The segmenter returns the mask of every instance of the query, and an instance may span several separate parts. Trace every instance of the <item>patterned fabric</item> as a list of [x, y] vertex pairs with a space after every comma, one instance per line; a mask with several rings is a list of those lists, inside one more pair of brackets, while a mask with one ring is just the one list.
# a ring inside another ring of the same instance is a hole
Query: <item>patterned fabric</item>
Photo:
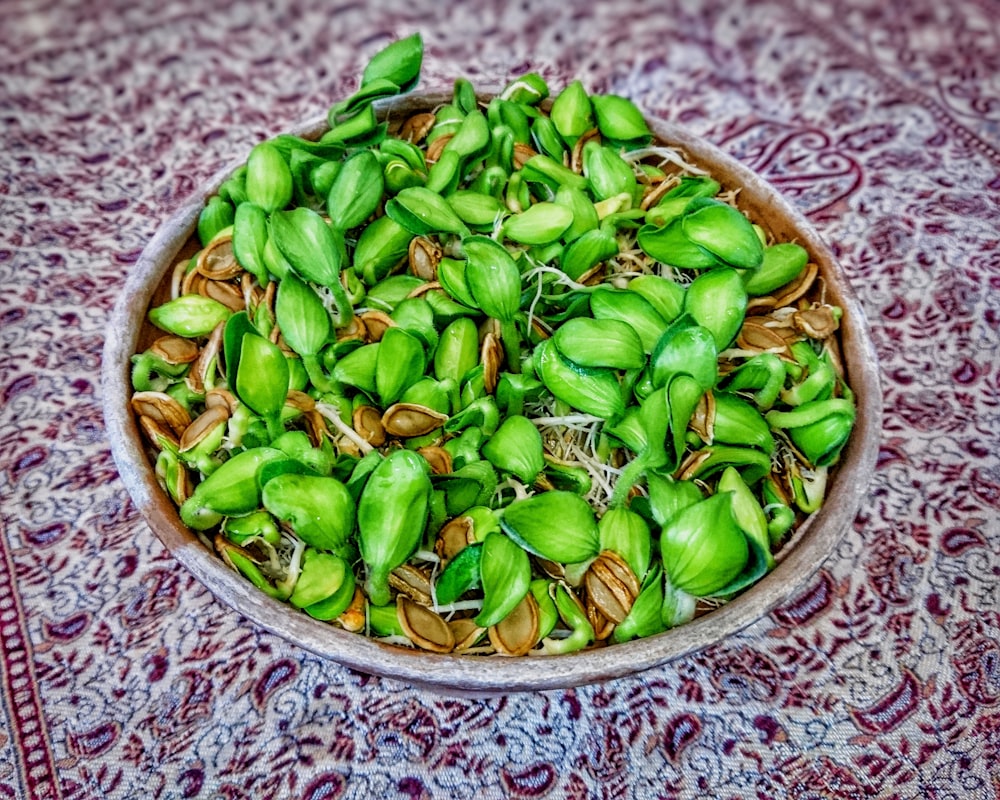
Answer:
[[[0, 798], [481, 798], [1000, 798], [1000, 309], [1000, 5], [990, 0], [745, 0], [620, 0], [605, 3], [394, 0], [372, 4], [301, 0], [111, 0], [104, 2], [1, 0], [0, 13], [0, 305]], [[592, 91], [615, 91], [715, 142], [769, 179], [808, 215], [844, 263], [869, 317], [883, 368], [885, 411], [881, 458], [854, 528], [804, 589], [746, 631], [691, 658], [605, 685], [479, 700], [446, 696], [353, 672], [301, 651], [222, 606], [165, 552], [124, 493], [104, 438], [98, 376], [106, 319], [131, 266], [152, 234], [204, 181], [259, 140], [313, 116], [351, 91], [368, 56], [388, 41], [419, 29], [426, 43], [423, 88], [447, 90], [459, 74], [493, 86], [528, 68], [556, 85], [579, 76]]]

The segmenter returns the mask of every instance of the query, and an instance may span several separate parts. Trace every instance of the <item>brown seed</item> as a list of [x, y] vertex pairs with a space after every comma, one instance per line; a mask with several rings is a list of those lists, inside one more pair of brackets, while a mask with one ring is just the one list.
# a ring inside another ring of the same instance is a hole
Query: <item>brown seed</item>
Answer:
[[186, 259], [176, 262], [171, 271], [170, 296], [173, 300], [182, 293], [182, 286], [190, 264], [189, 260]]
[[519, 170], [523, 168], [527, 161], [539, 154], [536, 150], [525, 144], [519, 142], [514, 144], [512, 162], [514, 170]]
[[595, 605], [588, 603], [586, 609], [586, 615], [594, 630], [595, 634], [595, 640], [600, 642], [609, 638], [613, 631], [615, 623], [606, 617]]
[[226, 235], [214, 239], [199, 253], [196, 266], [197, 272], [211, 280], [227, 280], [240, 274], [243, 270], [237, 261], [232, 248], [232, 235]]
[[386, 440], [386, 432], [382, 422], [382, 416], [378, 409], [368, 405], [358, 405], [352, 413], [352, 426], [362, 439], [376, 447], [383, 445]]
[[319, 447], [329, 435], [329, 431], [324, 417], [318, 410], [314, 409], [313, 410], [304, 412], [303, 416], [305, 427], [311, 443], [315, 447]]
[[441, 284], [435, 280], [433, 281], [426, 281], [417, 286], [407, 294], [407, 298], [416, 298], [433, 291], [439, 294], [443, 297], [449, 297], [446, 292], [442, 289]]
[[185, 379], [189, 389], [196, 394], [203, 394], [209, 385], [215, 383], [212, 379], [212, 373], [219, 370], [218, 357], [221, 352], [225, 322], [220, 322], [213, 330], [206, 342], [202, 347], [198, 357], [193, 363]]
[[442, 617], [432, 610], [415, 602], [404, 594], [398, 594], [397, 599], [397, 618], [405, 633], [416, 646], [432, 652], [449, 653], [455, 648], [455, 637], [451, 629]]
[[228, 389], [221, 387], [215, 387], [207, 392], [205, 396], [205, 402], [206, 408], [211, 408], [217, 406], [225, 407], [231, 416], [238, 406], [238, 402]]
[[185, 295], [190, 294], [200, 294], [201, 285], [208, 280], [205, 276], [200, 273], [197, 268], [195, 268], [186, 273], [183, 278], [181, 285], [181, 294]]
[[194, 486], [190, 470], [182, 462], [178, 462], [175, 474], [174, 485], [164, 487], [175, 501], [181, 504], [189, 498], [193, 492]]
[[274, 312], [277, 288], [277, 281], [270, 280], [264, 290], [263, 296], [259, 302], [268, 312], [269, 318], [274, 319], [275, 315]]
[[791, 353], [784, 338], [772, 328], [762, 322], [760, 317], [745, 320], [737, 340], [737, 345], [742, 349], [759, 353], [764, 352], [772, 352], [787, 359], [792, 359]]
[[362, 456], [361, 449], [355, 441], [349, 437], [345, 436], [340, 436], [334, 441], [339, 454], [357, 457]]
[[235, 312], [245, 309], [245, 299], [242, 290], [236, 285], [230, 282], [215, 280], [204, 280], [198, 287], [199, 294], [215, 300]]
[[750, 316], [765, 315], [771, 312], [775, 306], [774, 298], [769, 296], [762, 296], [758, 297], [753, 297], [749, 298], [746, 310], [745, 316], [750, 317]]
[[776, 308], [789, 305], [809, 291], [818, 276], [818, 265], [810, 261], [797, 278], [780, 288], [774, 295]]
[[432, 281], [436, 279], [438, 265], [442, 257], [442, 249], [438, 244], [425, 237], [417, 236], [411, 240], [408, 251], [408, 260], [410, 271], [416, 276], [427, 281]]
[[396, 322], [385, 312], [378, 310], [367, 310], [354, 318], [363, 326], [365, 332], [362, 338], [368, 343], [377, 342], [381, 340], [387, 328], [396, 326]]
[[605, 549], [590, 566], [585, 576], [588, 603], [592, 603], [605, 617], [615, 624], [620, 623], [628, 614], [640, 590], [640, 584], [630, 567], [617, 553]]
[[427, 147], [425, 154], [425, 160], [427, 164], [431, 164], [437, 161], [445, 147], [452, 137], [452, 134], [444, 134], [434, 139]]
[[435, 552], [445, 563], [451, 560], [468, 545], [476, 542], [474, 524], [472, 518], [468, 516], [460, 516], [452, 519], [439, 529], [435, 542]]
[[254, 276], [248, 272], [244, 272], [240, 277], [240, 289], [244, 298], [244, 305], [251, 317], [264, 297], [264, 291], [256, 284]]
[[439, 428], [446, 422], [449, 416], [427, 407], [410, 403], [396, 403], [388, 408], [382, 416], [382, 425], [388, 434], [401, 438], [409, 438], [421, 436]]
[[555, 580], [564, 580], [566, 576], [565, 567], [560, 563], [536, 557], [536, 561], [544, 573]]
[[436, 122], [436, 118], [434, 114], [430, 112], [425, 112], [412, 115], [404, 121], [399, 131], [399, 138], [413, 143], [417, 143], [424, 139], [433, 127]]
[[504, 357], [504, 351], [499, 338], [492, 333], [487, 333], [482, 342], [481, 351], [481, 361], [483, 368], [484, 387], [487, 393], [491, 394], [495, 391], [499, 378], [500, 367]]
[[167, 363], [173, 365], [178, 365], [193, 362], [198, 356], [199, 350], [196, 344], [189, 339], [174, 335], [169, 335], [158, 338], [150, 347], [151, 352]]
[[680, 480], [689, 480], [696, 477], [704, 463], [711, 457], [712, 453], [708, 449], [703, 449], [691, 453], [685, 458], [674, 478]]
[[839, 321], [834, 315], [832, 306], [825, 305], [814, 305], [808, 309], [797, 311], [792, 315], [792, 324], [795, 329], [811, 338], [820, 340], [830, 338], [839, 329]]
[[176, 449], [179, 444], [179, 438], [167, 425], [156, 420], [148, 416], [140, 415], [138, 419], [140, 428], [147, 439], [157, 450], [162, 450], [168, 446]]
[[206, 409], [185, 429], [179, 441], [179, 452], [187, 452], [199, 444], [220, 425], [225, 424], [230, 415], [227, 407], [217, 405]]
[[510, 656], [523, 656], [535, 646], [539, 637], [539, 607], [533, 595], [529, 592], [505, 618], [488, 629], [489, 640], [498, 652]]
[[599, 129], [593, 128], [580, 136], [573, 148], [570, 163], [570, 169], [578, 174], [582, 174], [583, 170], [583, 158], [582, 154], [584, 146], [588, 141], [593, 140], [600, 142], [601, 138]]
[[360, 315], [354, 315], [346, 325], [336, 329], [336, 339], [338, 342], [356, 339], [366, 342], [371, 341], [367, 327]]
[[452, 461], [451, 454], [446, 450], [439, 446], [427, 446], [418, 448], [417, 453], [424, 457], [427, 461], [431, 468], [432, 473], [438, 475], [444, 475], [452, 472]]
[[131, 408], [137, 415], [149, 417], [156, 422], [167, 427], [176, 437], [180, 437], [191, 422], [190, 414], [176, 399], [163, 392], [148, 391], [135, 393], [131, 399]]
[[845, 373], [840, 343], [837, 337], [830, 337], [824, 341], [824, 348], [829, 356], [830, 362], [838, 376], [842, 379], [845, 377]]
[[305, 413], [315, 410], [316, 404], [315, 399], [307, 393], [299, 390], [292, 389], [288, 391], [286, 398], [286, 404], [299, 411]]
[[404, 564], [390, 572], [388, 579], [390, 585], [416, 602], [429, 607], [432, 601], [431, 586], [429, 577], [425, 571], [408, 564]]
[[486, 630], [476, 624], [472, 618], [462, 618], [458, 619], [449, 620], [447, 624], [452, 631], [455, 641], [454, 651], [459, 652], [474, 646]]
[[607, 263], [601, 262], [585, 272], [580, 276], [577, 282], [586, 286], [593, 286], [603, 282], [607, 269]]
[[698, 401], [689, 423], [690, 428], [707, 444], [711, 444], [714, 439], [715, 399], [712, 390], [707, 390]]

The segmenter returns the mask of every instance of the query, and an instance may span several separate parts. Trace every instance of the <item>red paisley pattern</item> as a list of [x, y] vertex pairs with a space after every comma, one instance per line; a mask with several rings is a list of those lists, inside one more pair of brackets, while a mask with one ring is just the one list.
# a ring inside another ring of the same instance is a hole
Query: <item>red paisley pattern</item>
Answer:
[[[588, 3], [395, 0], [368, 4], [317, 0], [49, 2], [0, 0], [0, 474], [0, 799], [304, 798], [784, 798], [831, 800], [1000, 797], [1000, 193], [1000, 7], [991, 0], [742, 0]], [[844, 543], [807, 584], [768, 617], [721, 645], [632, 679], [561, 692], [472, 700], [421, 691], [323, 662], [258, 629], [221, 605], [162, 550], [118, 482], [103, 430], [97, 379], [107, 316], [131, 266], [154, 232], [210, 176], [261, 139], [316, 114], [353, 89], [360, 69], [375, 48], [417, 29], [426, 39], [424, 87], [446, 90], [460, 73], [492, 86], [530, 68], [558, 86], [577, 76], [591, 89], [629, 95], [649, 111], [701, 133], [762, 174], [809, 216], [843, 261], [866, 311], [882, 364], [885, 397], [884, 438], [870, 494]]]

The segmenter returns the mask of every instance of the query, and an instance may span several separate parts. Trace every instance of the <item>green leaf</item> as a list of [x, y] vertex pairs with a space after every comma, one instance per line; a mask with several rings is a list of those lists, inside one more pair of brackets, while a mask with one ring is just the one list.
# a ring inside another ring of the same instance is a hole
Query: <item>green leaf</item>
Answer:
[[236, 388], [238, 397], [256, 413], [264, 417], [273, 416], [281, 412], [287, 397], [289, 381], [289, 370], [286, 358], [278, 346], [256, 334], [246, 334], [242, 339], [238, 370], [236, 376]]
[[424, 348], [419, 339], [412, 334], [398, 327], [390, 327], [385, 332], [379, 344], [375, 365], [375, 387], [384, 406], [389, 406], [396, 402], [405, 391], [423, 376], [426, 366], [426, 358]]
[[433, 233], [452, 233], [458, 235], [468, 235], [468, 228], [442, 196], [428, 188], [420, 186], [404, 188], [386, 202], [385, 211], [387, 215], [414, 235], [425, 235]]
[[402, 449], [393, 451], [379, 462], [368, 478], [360, 497], [357, 508], [359, 546], [368, 572], [366, 591], [371, 602], [378, 606], [389, 602], [388, 573], [404, 563], [420, 542], [427, 522], [430, 495], [432, 488], [426, 460], [409, 450]]
[[575, 494], [564, 491], [547, 491], [513, 502], [504, 510], [500, 525], [505, 532], [529, 551], [543, 558], [563, 564], [583, 562], [596, 557], [600, 551], [598, 526], [591, 505]]
[[745, 287], [748, 294], [752, 296], [766, 295], [788, 283], [799, 276], [808, 262], [808, 253], [800, 244], [789, 242], [780, 242], [767, 247], [764, 250], [760, 267], [755, 272], [748, 274]]
[[534, 203], [522, 212], [509, 217], [503, 227], [502, 232], [504, 236], [519, 244], [540, 245], [555, 241], [569, 228], [573, 221], [572, 211], [563, 205], [545, 201]]
[[695, 324], [691, 318], [686, 316], [678, 319], [663, 333], [653, 350], [650, 360], [653, 384], [657, 387], [667, 385], [674, 375], [681, 374], [691, 375], [703, 389], [713, 388], [718, 378], [718, 354], [713, 334], [708, 329]]
[[560, 135], [568, 145], [573, 146], [581, 135], [595, 127], [595, 123], [591, 101], [581, 81], [575, 79], [565, 87], [553, 101], [550, 111], [550, 117]]
[[343, 483], [331, 477], [287, 473], [270, 479], [263, 487], [262, 500], [264, 507], [280, 520], [290, 526], [297, 536], [307, 544], [320, 550], [339, 551], [344, 548], [353, 532], [356, 514], [354, 501]]
[[617, 319], [597, 319], [579, 317], [567, 321], [556, 330], [553, 339], [559, 352], [571, 361], [586, 367], [605, 367], [617, 369], [634, 369], [644, 366], [646, 361], [641, 340], [633, 328], [627, 323]]
[[347, 159], [333, 181], [326, 203], [331, 225], [339, 231], [345, 231], [359, 226], [375, 212], [381, 202], [384, 190], [384, 181], [382, 168], [375, 154], [369, 150], [361, 150]]
[[737, 209], [723, 202], [710, 198], [696, 198], [689, 204], [680, 224], [684, 236], [693, 244], [703, 248], [731, 266], [742, 269], [756, 269], [761, 265], [763, 257], [763, 245], [751, 222]]
[[502, 245], [486, 236], [467, 236], [462, 241], [462, 246], [468, 260], [465, 269], [465, 279], [469, 290], [478, 307], [487, 315], [505, 322], [512, 321], [519, 308], [521, 296], [521, 274], [511, 254]]
[[286, 342], [295, 352], [302, 356], [317, 355], [327, 343], [332, 331], [329, 316], [322, 301], [312, 288], [292, 275], [288, 275], [279, 284], [275, 301], [275, 314], [277, 323]]
[[640, 144], [648, 143], [652, 139], [652, 134], [640, 110], [630, 99], [610, 94], [597, 94], [590, 97], [599, 130], [604, 137], [613, 141]]
[[345, 251], [344, 241], [316, 211], [303, 207], [292, 210], [276, 212], [271, 217], [271, 234], [277, 248], [297, 273], [305, 279], [329, 287], [340, 286], [339, 277]]
[[285, 207], [291, 202], [293, 191], [293, 179], [289, 166], [278, 148], [272, 142], [262, 142], [252, 149], [247, 161], [246, 186], [247, 200], [259, 206], [268, 214]]
[[684, 310], [700, 325], [711, 331], [718, 351], [722, 351], [733, 341], [743, 325], [748, 299], [740, 274], [735, 269], [721, 268], [707, 271], [697, 276], [687, 288], [684, 300]]
[[749, 554], [747, 539], [736, 523], [730, 493], [723, 492], [685, 507], [665, 522], [661, 534], [661, 550], [664, 568], [673, 586], [697, 598], [716, 594], [740, 574], [747, 562]]
[[266, 286], [268, 279], [268, 270], [263, 253], [268, 241], [267, 214], [260, 206], [250, 202], [245, 202], [236, 207], [232, 236], [233, 253], [238, 263], [246, 270], [254, 275], [261, 286]]
[[421, 34], [416, 33], [391, 43], [373, 56], [369, 61], [362, 74], [361, 86], [364, 87], [378, 80], [388, 81], [397, 86], [404, 92], [409, 91], [418, 81], [422, 64], [423, 46]]
[[481, 584], [480, 564], [483, 547], [483, 543], [477, 542], [465, 547], [450, 561], [440, 574], [435, 584], [435, 597], [437, 605], [448, 605], [458, 600], [461, 595], [468, 591], [478, 588]]
[[189, 338], [196, 338], [209, 335], [219, 323], [228, 320], [232, 313], [230, 309], [216, 300], [197, 294], [186, 294], [173, 299], [149, 311], [148, 316], [151, 323], [166, 332]]
[[480, 562], [481, 582], [484, 596], [483, 605], [475, 620], [476, 624], [482, 627], [490, 627], [507, 617], [530, 590], [531, 568], [527, 553], [508, 537], [496, 532], [491, 532], [484, 538]]
[[503, 422], [482, 448], [483, 457], [490, 461], [496, 468], [513, 474], [526, 484], [531, 484], [545, 466], [542, 438], [537, 427], [526, 417], [521, 415], [510, 415], [505, 418]]
[[534, 351], [535, 368], [539, 378], [554, 396], [580, 411], [598, 416], [610, 421], [616, 421], [626, 411], [622, 388], [614, 372], [610, 369], [583, 367], [564, 358], [550, 339], [539, 344]]
[[683, 232], [681, 217], [676, 217], [663, 226], [648, 224], [642, 226], [637, 233], [637, 244], [650, 257], [664, 264], [685, 269], [709, 269], [719, 265], [720, 261], [712, 252], [689, 239]]

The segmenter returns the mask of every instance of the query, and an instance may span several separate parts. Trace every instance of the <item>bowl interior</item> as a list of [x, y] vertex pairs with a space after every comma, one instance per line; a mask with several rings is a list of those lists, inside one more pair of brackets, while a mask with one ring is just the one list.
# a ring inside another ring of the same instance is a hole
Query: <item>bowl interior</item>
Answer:
[[[191, 256], [197, 248], [194, 234], [200, 209], [236, 165], [218, 174], [206, 187], [159, 230], [141, 255], [116, 305], [108, 327], [102, 374], [106, 423], [113, 453], [125, 486], [147, 522], [169, 552], [221, 601], [262, 628], [314, 653], [361, 671], [432, 688], [471, 694], [550, 689], [592, 683], [636, 673], [713, 645], [761, 618], [800, 589], [842, 538], [863, 500], [875, 462], [881, 425], [881, 400], [876, 359], [865, 316], [842, 269], [823, 240], [802, 215], [767, 182], [712, 145], [669, 123], [651, 118], [650, 126], [660, 141], [681, 148], [690, 162], [706, 170], [726, 188], [741, 187], [739, 206], [782, 240], [800, 242], [820, 268], [828, 302], [844, 308], [841, 343], [847, 381], [856, 394], [857, 418], [854, 433], [831, 474], [825, 504], [797, 532], [775, 569], [752, 587], [722, 607], [674, 629], [651, 637], [568, 655], [507, 658], [432, 654], [381, 643], [318, 621], [262, 593], [221, 561], [181, 522], [175, 506], [156, 481], [151, 461], [130, 410], [130, 357], [162, 334], [146, 320], [146, 309], [169, 299], [169, 271], [179, 259]], [[382, 117], [402, 117], [450, 101], [450, 94], [409, 95], [380, 105]], [[299, 128], [295, 134], [317, 137], [325, 128], [324, 117]]]

